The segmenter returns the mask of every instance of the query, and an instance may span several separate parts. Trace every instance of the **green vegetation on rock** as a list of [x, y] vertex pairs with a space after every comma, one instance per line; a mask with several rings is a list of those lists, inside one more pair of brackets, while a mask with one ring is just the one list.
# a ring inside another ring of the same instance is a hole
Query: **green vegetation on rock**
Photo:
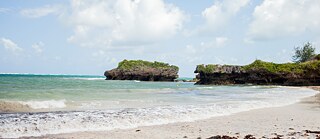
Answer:
[[250, 64], [242, 67], [242, 70], [248, 71], [249, 70], [263, 70], [272, 73], [288, 73], [299, 74], [306, 73], [311, 71], [315, 71], [317, 72], [319, 71], [320, 63], [320, 54], [316, 55], [315, 53], [315, 49], [312, 45], [312, 44], [308, 42], [302, 47], [296, 47], [294, 48], [295, 52], [295, 54], [293, 57], [293, 59], [295, 63], [288, 63], [278, 64], [271, 62], [264, 62], [266, 61], [257, 60]]
[[[290, 73], [295, 74], [301, 74], [306, 73], [311, 71], [314, 72], [319, 72], [320, 74], [320, 61], [318, 60], [311, 60], [306, 62], [298, 63], [287, 63], [279, 64], [271, 62], [266, 62], [261, 60], [257, 60], [252, 63], [248, 65], [243, 66], [239, 69], [243, 72], [254, 71], [258, 71], [262, 72], [263, 71], [275, 74], [286, 74]], [[198, 65], [196, 69], [197, 74], [198, 73], [208, 74], [215, 73], [223, 73], [226, 71], [219, 71], [224, 69], [217, 69], [218, 65], [208, 64], [210, 65]], [[228, 65], [223, 65], [229, 67], [235, 67], [230, 65]]]
[[173, 65], [169, 65], [168, 63], [158, 62], [157, 61], [153, 62], [146, 61], [140, 60], [125, 60], [121, 61], [118, 65], [118, 69], [122, 69], [127, 70], [136, 68], [147, 67], [155, 68], [160, 69], [172, 69], [179, 70], [179, 68], [178, 67]]
[[295, 48], [295, 56], [293, 56], [294, 62], [292, 63], [285, 63], [279, 64], [271, 62], [267, 62], [260, 60], [256, 60], [252, 63], [244, 66], [230, 65], [198, 65], [194, 73], [199, 73], [195, 76], [198, 80], [195, 84], [210, 85], [219, 85], [242, 84], [265, 85], [275, 85], [298, 86], [315, 86], [320, 85], [320, 54], [316, 55], [314, 52], [315, 50], [310, 43], [306, 43], [303, 48]]
[[320, 61], [309, 61], [301, 63], [288, 63], [278, 64], [270, 62], [266, 62], [259, 60], [257, 60], [252, 63], [248, 65], [242, 67], [242, 69], [247, 71], [251, 70], [263, 70], [272, 73], [286, 73], [301, 74], [310, 71], [319, 71], [320, 63]]
[[206, 65], [202, 65], [204, 64], [200, 65], [197, 65], [196, 71], [199, 73], [201, 72], [204, 73], [213, 73], [217, 67], [217, 65], [210, 64]]

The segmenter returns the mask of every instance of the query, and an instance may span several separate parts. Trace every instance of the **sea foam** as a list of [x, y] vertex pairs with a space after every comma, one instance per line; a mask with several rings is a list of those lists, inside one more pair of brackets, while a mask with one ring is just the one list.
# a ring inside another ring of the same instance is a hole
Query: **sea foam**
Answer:
[[47, 100], [45, 101], [17, 101], [20, 103], [24, 105], [26, 105], [33, 109], [41, 109], [56, 108], [62, 108], [66, 107], [65, 100]]
[[305, 89], [297, 89], [295, 93], [291, 93], [286, 91], [280, 93], [276, 91], [275, 92], [271, 90], [260, 94], [246, 94], [249, 95], [254, 95], [258, 98], [268, 98], [266, 99], [238, 100], [230, 101], [218, 101], [206, 104], [188, 105], [169, 105], [157, 106], [142, 108], [132, 108], [101, 110], [72, 111], [58, 112], [26, 113], [4, 113], [0, 115], [0, 125], [1, 137], [39, 136], [47, 134], [52, 134], [73, 132], [86, 131], [100, 131], [118, 129], [134, 128], [140, 126], [158, 125], [179, 122], [185, 122], [205, 119], [217, 116], [223, 116], [245, 111], [262, 108], [275, 107], [292, 104], [297, 102], [302, 98], [315, 95], [316, 91]]

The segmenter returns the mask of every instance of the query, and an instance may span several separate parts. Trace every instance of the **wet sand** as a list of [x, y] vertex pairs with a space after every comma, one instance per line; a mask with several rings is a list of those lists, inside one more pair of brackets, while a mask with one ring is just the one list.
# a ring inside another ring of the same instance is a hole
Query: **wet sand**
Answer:
[[13, 102], [8, 101], [10, 102], [8, 102], [0, 101], [0, 112], [19, 112], [30, 111], [31, 109], [30, 107], [25, 105]]
[[[231, 137], [242, 138], [248, 137], [265, 138], [320, 138], [320, 94], [303, 100], [299, 103], [287, 106], [253, 110], [239, 113], [227, 116], [216, 117], [208, 119], [192, 122], [185, 122], [154, 126], [149, 126], [130, 129], [118, 129], [109, 131], [87, 132], [82, 132], [59, 134], [43, 136], [39, 138], [109, 138], [116, 139], [114, 138], [124, 139], [122, 138], [131, 139], [163, 139], [186, 138], [193, 138], [195, 139], [215, 137], [226, 135]], [[316, 90], [320, 90], [320, 87], [308, 87]]]

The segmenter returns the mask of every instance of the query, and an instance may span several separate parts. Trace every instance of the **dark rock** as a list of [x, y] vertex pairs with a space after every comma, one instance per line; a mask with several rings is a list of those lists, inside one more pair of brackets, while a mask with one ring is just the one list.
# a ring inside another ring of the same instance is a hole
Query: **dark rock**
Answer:
[[178, 79], [178, 72], [179, 68], [177, 66], [166, 64], [168, 63], [155, 62], [151, 62], [139, 60], [122, 60], [124, 61], [120, 62], [117, 68], [107, 71], [105, 71], [104, 75], [106, 76], [106, 80], [130, 80], [151, 81], [174, 81], [177, 77]]
[[320, 131], [317, 131], [305, 130], [306, 134], [307, 133], [320, 134]]
[[249, 134], [245, 136], [244, 139], [257, 139], [252, 135]]

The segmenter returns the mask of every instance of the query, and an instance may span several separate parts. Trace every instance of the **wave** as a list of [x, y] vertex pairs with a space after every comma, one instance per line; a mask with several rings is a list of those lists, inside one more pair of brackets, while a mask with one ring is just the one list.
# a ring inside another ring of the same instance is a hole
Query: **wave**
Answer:
[[[285, 106], [298, 102], [303, 98], [315, 95], [318, 91], [302, 88], [294, 88], [278, 87], [273, 89], [255, 88], [246, 88], [242, 89], [236, 88], [229, 88], [224, 92], [225, 87], [217, 89], [215, 93], [210, 89], [197, 92], [204, 95], [197, 96], [197, 100], [202, 99], [209, 99], [200, 101], [204, 103], [187, 103], [186, 99], [184, 103], [162, 103], [162, 105], [153, 105], [160, 104], [159, 101], [152, 102], [150, 99], [133, 99], [117, 101], [113, 100], [93, 101], [80, 101], [72, 102], [64, 100], [22, 101], [0, 101], [0, 110], [10, 109], [11, 112], [22, 110], [27, 113], [0, 113], [0, 129], [1, 133], [0, 138], [9, 138], [27, 136], [39, 136], [48, 134], [52, 134], [87, 131], [101, 131], [117, 129], [125, 129], [143, 126], [158, 125], [179, 122], [186, 122], [210, 118], [217, 116], [223, 116], [245, 111], [262, 108]], [[40, 111], [44, 109], [55, 110], [66, 110], [70, 107], [80, 107], [79, 111], [37, 112], [29, 111], [32, 110]], [[136, 104], [146, 104], [141, 107], [131, 108]], [[214, 95], [211, 99], [209, 95]], [[126, 108], [120, 107], [122, 104]], [[179, 95], [180, 98], [185, 95]], [[143, 102], [134, 102], [139, 100]], [[157, 89], [157, 92], [162, 91]], [[94, 110], [91, 108], [97, 108]], [[165, 90], [164, 92], [169, 92]]]
[[[278, 99], [254, 100], [238, 101], [221, 101], [209, 104], [187, 105], [174, 105], [156, 106], [144, 108], [128, 108], [112, 110], [98, 110], [53, 112], [31, 113], [6, 113], [0, 114], [0, 131], [2, 131], [1, 137], [5, 138], [10, 137], [35, 136], [39, 136], [47, 134], [52, 134], [76, 132], [87, 131], [101, 131], [117, 129], [123, 129], [134, 128], [140, 126], [145, 126], [158, 125], [179, 122], [186, 122], [210, 118], [217, 116], [223, 116], [245, 111], [262, 108], [284, 106], [298, 102], [303, 97], [307, 97], [316, 94], [316, 91], [312, 92], [310, 91], [305, 94], [293, 95], [288, 98], [281, 97]], [[37, 104], [32, 106], [38, 106]]]
[[25, 112], [34, 110], [39, 109], [55, 109], [62, 108], [66, 107], [65, 100], [47, 100], [43, 101], [0, 101], [0, 112]]
[[45, 101], [17, 101], [20, 103], [24, 105], [28, 106], [33, 109], [41, 109], [56, 108], [62, 108], [66, 107], [65, 100], [47, 100]]

